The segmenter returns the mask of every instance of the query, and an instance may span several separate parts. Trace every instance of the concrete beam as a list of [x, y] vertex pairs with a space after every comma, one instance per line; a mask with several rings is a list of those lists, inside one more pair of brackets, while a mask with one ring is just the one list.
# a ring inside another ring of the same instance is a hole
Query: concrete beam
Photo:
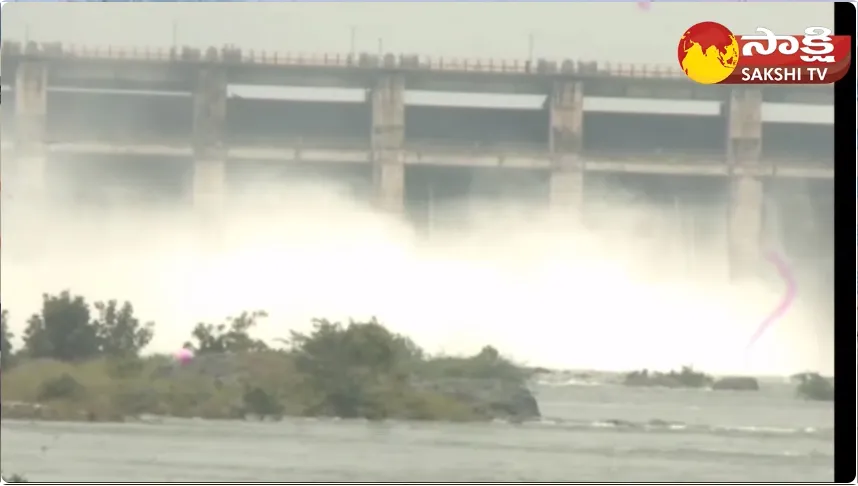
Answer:
[[48, 71], [46, 62], [28, 61], [18, 64], [15, 72], [16, 84], [15, 97], [16, 101], [15, 122], [15, 153], [13, 169], [19, 185], [36, 194], [43, 193], [45, 189], [46, 141], [47, 89]]
[[734, 88], [731, 93], [727, 103], [727, 140], [728, 162], [735, 165], [755, 164], [759, 161], [761, 153], [762, 123], [762, 92], [757, 88]]
[[379, 77], [371, 94], [372, 128], [371, 136], [374, 194], [375, 203], [379, 209], [398, 214], [404, 212], [404, 199], [405, 173], [403, 148], [405, 123], [404, 90], [404, 77], [396, 74], [389, 74]]
[[194, 95], [193, 112], [193, 149], [195, 161], [192, 189], [192, 197], [195, 206], [215, 210], [219, 208], [225, 194], [225, 169], [227, 150], [225, 144], [227, 85], [225, 72], [218, 69], [203, 69], [199, 74], [197, 86]]
[[552, 153], [579, 153], [582, 146], [583, 126], [583, 83], [572, 81], [559, 81], [554, 84], [550, 99], [550, 108], [549, 112], [550, 122], [549, 145]]
[[733, 172], [729, 217], [728, 248], [730, 260], [730, 273], [733, 278], [741, 278], [745, 275], [753, 275], [760, 261], [761, 249], [762, 216], [764, 191], [762, 180], [754, 176], [749, 169], [759, 166], [761, 154], [762, 122], [762, 92], [756, 88], [737, 88], [732, 91], [727, 104], [727, 161]]
[[583, 129], [583, 84], [579, 81], [559, 81], [554, 83], [549, 99], [549, 148], [552, 159], [552, 169], [550, 186], [550, 199], [552, 207], [557, 211], [577, 221], [581, 217], [583, 206], [584, 169], [581, 157]]

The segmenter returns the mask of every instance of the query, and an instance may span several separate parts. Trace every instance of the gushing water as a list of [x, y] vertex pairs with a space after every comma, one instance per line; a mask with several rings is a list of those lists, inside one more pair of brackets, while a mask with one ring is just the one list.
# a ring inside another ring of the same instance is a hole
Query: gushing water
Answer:
[[[540, 366], [618, 370], [646, 367], [654, 370], [690, 364], [709, 372], [789, 373], [806, 369], [831, 370], [831, 343], [819, 339], [817, 325], [808, 317], [815, 308], [798, 306], [759, 341], [747, 365], [740, 356], [749, 336], [779, 298], [780, 289], [757, 283], [733, 286], [723, 279], [723, 246], [694, 248], [699, 263], [693, 272], [674, 271], [676, 255], [665, 253], [665, 227], [659, 240], [633, 231], [659, 208], [603, 203], [600, 229], [583, 229], [539, 209], [492, 205], [467, 204], [467, 224], [427, 236], [416, 233], [408, 222], [373, 211], [334, 187], [293, 181], [229, 196], [225, 210], [204, 218], [190, 210], [150, 205], [115, 205], [100, 209], [30, 204], [20, 194], [9, 197], [4, 180], [2, 278], [3, 306], [11, 311], [13, 329], [19, 334], [28, 315], [38, 310], [42, 293], [69, 289], [92, 300], [129, 299], [140, 317], [158, 323], [150, 351], [169, 352], [186, 340], [196, 322], [222, 319], [245, 310], [265, 309], [270, 315], [255, 333], [265, 339], [287, 336], [289, 329], [306, 329], [312, 316], [340, 319], [376, 316], [394, 330], [408, 335], [431, 352], [471, 353], [490, 343], [520, 361]], [[438, 213], [464, 213], [466, 208], [452, 204]]]

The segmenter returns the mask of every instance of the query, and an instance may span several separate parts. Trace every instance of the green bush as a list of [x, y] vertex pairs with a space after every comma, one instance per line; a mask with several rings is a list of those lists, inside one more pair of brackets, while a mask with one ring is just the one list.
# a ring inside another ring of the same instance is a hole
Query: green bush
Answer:
[[235, 318], [231, 317], [227, 318], [227, 322], [216, 325], [212, 324], [199, 323], [192, 331], [192, 341], [185, 342], [184, 347], [188, 349], [192, 349], [198, 354], [234, 352], [261, 351], [265, 350], [269, 347], [264, 342], [250, 337], [249, 333], [261, 319], [268, 316], [264, 311], [255, 311], [253, 312], [245, 312]]
[[8, 311], [4, 309], [0, 312], [0, 369], [6, 369], [7, 366], [11, 364], [14, 350], [11, 341], [14, 336], [8, 328]]
[[106, 371], [109, 377], [115, 379], [130, 379], [140, 377], [143, 372], [145, 365], [143, 361], [136, 357], [133, 356], [129, 357], [118, 357], [112, 358], [107, 361], [107, 369]]
[[[30, 358], [47, 358], [69, 362], [89, 359], [104, 355], [121, 357], [136, 356], [148, 345], [154, 335], [154, 324], [141, 322], [135, 315], [132, 304], [128, 302], [119, 305], [117, 301], [97, 302], [91, 306], [82, 296], [73, 296], [68, 290], [56, 295], [42, 294], [42, 309], [29, 318], [23, 335], [24, 345], [20, 353]], [[7, 359], [8, 338], [12, 336], [6, 332], [7, 313], [3, 311], [3, 360]]]
[[67, 373], [64, 373], [58, 377], [49, 379], [40, 385], [37, 397], [39, 401], [48, 401], [66, 399], [75, 399], [80, 397], [85, 391], [85, 387], [78, 382], [74, 377]]
[[373, 319], [366, 323], [352, 322], [345, 326], [322, 319], [313, 320], [313, 331], [307, 334], [292, 332], [290, 342], [296, 368], [305, 378], [306, 393], [315, 397], [307, 412], [313, 415], [328, 415], [346, 418], [357, 417], [386, 417], [388, 413], [385, 402], [393, 395], [405, 393], [409, 367], [419, 354], [406, 338], [392, 333]]
[[164, 410], [160, 408], [160, 400], [157, 392], [145, 387], [138, 387], [131, 384], [124, 383], [117, 386], [117, 389], [111, 392], [110, 399], [110, 403], [111, 409], [121, 416], [132, 416], [146, 414], [151, 414], [157, 412], [163, 412]]
[[245, 392], [243, 396], [243, 411], [245, 415], [252, 415], [262, 419], [267, 418], [281, 418], [284, 408], [277, 398], [265, 390], [259, 387], [252, 387]]

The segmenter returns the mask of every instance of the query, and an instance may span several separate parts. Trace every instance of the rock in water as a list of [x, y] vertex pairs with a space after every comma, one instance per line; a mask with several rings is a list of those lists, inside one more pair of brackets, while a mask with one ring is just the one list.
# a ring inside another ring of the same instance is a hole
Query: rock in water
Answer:
[[497, 379], [444, 378], [421, 382], [418, 386], [456, 399], [470, 404], [482, 415], [486, 418], [519, 421], [534, 420], [541, 417], [539, 406], [535, 396], [525, 384]]
[[537, 400], [529, 389], [523, 386], [510, 387], [497, 396], [495, 400], [490, 402], [489, 406], [494, 415], [500, 418], [507, 418], [515, 420], [533, 420], [541, 417], [540, 411]]
[[760, 388], [758, 380], [753, 377], [734, 376], [730, 377], [724, 377], [717, 380], [713, 383], [712, 388], [714, 390], [730, 390], [753, 391], [758, 391]]

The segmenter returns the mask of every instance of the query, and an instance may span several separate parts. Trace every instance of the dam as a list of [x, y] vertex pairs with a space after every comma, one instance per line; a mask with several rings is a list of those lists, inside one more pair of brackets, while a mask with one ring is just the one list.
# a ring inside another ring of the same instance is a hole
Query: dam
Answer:
[[[85, 171], [84, 162], [125, 160], [124, 168], [144, 179], [159, 172], [158, 185], [173, 189], [178, 198], [204, 210], [217, 210], [230, 186], [247, 167], [271, 167], [332, 174], [360, 181], [368, 198], [379, 210], [395, 214], [408, 211], [409, 201], [441, 196], [436, 192], [469, 192], [476, 186], [520, 186], [519, 181], [533, 181], [529, 190], [570, 220], [584, 217], [588, 193], [607, 180], [644, 180], [650, 193], [668, 193], [686, 185], [693, 194], [706, 184], [725, 194], [729, 257], [738, 269], [759, 260], [766, 194], [769, 188], [803, 184], [829, 194], [833, 172], [833, 88], [821, 86], [734, 87], [697, 85], [686, 79], [677, 66], [612, 65], [583, 61], [438, 59], [394, 54], [306, 54], [245, 51], [235, 47], [192, 49], [85, 47], [4, 41], [0, 50], [3, 76], [2, 136], [4, 172], [34, 193], [49, 192], [52, 171]], [[437, 101], [447, 94], [470, 94], [472, 100], [457, 107]], [[501, 106], [473, 101], [480, 97], [516, 99]], [[271, 94], [286, 86], [294, 93], [288, 100]], [[444, 184], [424, 183], [428, 177]]]

